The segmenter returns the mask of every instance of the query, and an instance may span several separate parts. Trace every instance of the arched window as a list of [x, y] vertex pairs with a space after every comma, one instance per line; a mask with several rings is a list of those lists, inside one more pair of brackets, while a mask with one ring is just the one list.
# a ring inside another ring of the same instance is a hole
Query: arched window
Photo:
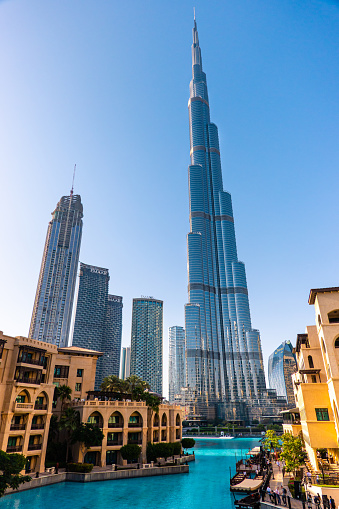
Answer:
[[329, 313], [328, 312], [328, 317], [329, 323], [339, 323], [339, 310], [334, 310]]
[[336, 337], [335, 344], [335, 348], [339, 348], [339, 336], [337, 339]]
[[309, 355], [308, 358], [309, 368], [312, 368], [310, 369], [314, 368], [314, 366], [313, 359], [311, 355]]

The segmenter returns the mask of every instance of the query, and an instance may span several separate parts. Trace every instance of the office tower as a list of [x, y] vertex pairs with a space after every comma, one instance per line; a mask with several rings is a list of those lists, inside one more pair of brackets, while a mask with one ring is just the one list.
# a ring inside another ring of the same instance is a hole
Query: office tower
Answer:
[[284, 396], [290, 406], [295, 406], [294, 394], [292, 380], [292, 375], [297, 369], [295, 354], [293, 352], [293, 347], [290, 341], [285, 341], [269, 356], [268, 367], [268, 377], [270, 389], [275, 389], [278, 396]]
[[80, 263], [79, 283], [75, 318], [72, 345], [92, 350], [100, 351], [103, 355], [98, 360], [96, 373], [95, 388], [99, 389], [101, 382], [106, 376], [113, 375], [119, 376], [120, 355], [122, 328], [122, 297], [111, 295], [108, 294], [109, 286], [109, 273], [108, 269]]
[[131, 342], [131, 351], [130, 374], [139, 376], [143, 380], [149, 383], [152, 391], [162, 395], [162, 361], [163, 339], [163, 301], [149, 297], [133, 298]]
[[38, 340], [54, 344], [61, 348], [67, 346], [70, 327], [80, 247], [82, 231], [83, 206], [79, 195], [74, 195], [72, 190], [69, 196], [63, 196], [58, 203], [52, 215], [53, 217], [48, 226], [44, 250], [35, 299], [29, 332], [29, 337]]
[[214, 419], [217, 411], [220, 418], [248, 419], [248, 405], [266, 388], [259, 331], [252, 329], [244, 263], [238, 262], [231, 197], [223, 188], [217, 125], [211, 123], [206, 77], [203, 70], [196, 23], [194, 19], [192, 54], [192, 77], [189, 102], [190, 152], [191, 164], [188, 169], [189, 185], [190, 232], [187, 237], [188, 251], [188, 284], [189, 304], [185, 305], [186, 357], [186, 382], [192, 393], [191, 412], [209, 419]]
[[126, 380], [130, 375], [130, 362], [131, 348], [129, 347], [126, 347], [122, 348], [121, 360], [120, 377], [121, 379]]
[[183, 327], [179, 326], [174, 326], [169, 328], [169, 403], [175, 403], [175, 395], [180, 394], [182, 388], [185, 387], [185, 331]]

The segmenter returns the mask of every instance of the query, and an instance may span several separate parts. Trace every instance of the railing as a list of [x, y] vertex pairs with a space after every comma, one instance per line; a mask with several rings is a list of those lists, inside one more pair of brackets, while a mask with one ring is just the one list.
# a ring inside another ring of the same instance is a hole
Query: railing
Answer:
[[140, 428], [142, 427], [142, 423], [130, 423], [129, 421], [128, 426], [130, 428]]
[[18, 363], [24, 363], [26, 364], [40, 366], [44, 368], [46, 367], [46, 361], [44, 360], [28, 359], [30, 358], [21, 357], [23, 358], [18, 358]]
[[44, 423], [36, 423], [31, 425], [31, 430], [37, 430], [44, 429], [45, 425]]
[[145, 407], [146, 403], [142, 401], [143, 402], [139, 402], [119, 401], [120, 400], [108, 401], [91, 400], [81, 401], [75, 401], [75, 400], [71, 402], [72, 407], [73, 406], [112, 406], [121, 407], [125, 406], [130, 407]]
[[123, 443], [122, 439], [118, 439], [120, 440], [107, 440], [107, 446], [115, 446], [122, 445]]
[[159, 442], [159, 437], [155, 438], [153, 440], [154, 444], [155, 443]]
[[35, 403], [34, 409], [37, 410], [47, 410], [48, 405], [47, 404], [43, 404]]
[[42, 446], [42, 444], [29, 444], [28, 446], [28, 450], [41, 450]]
[[123, 423], [112, 423], [108, 422], [108, 428], [123, 428]]
[[14, 405], [14, 412], [16, 412], [22, 410], [26, 411], [31, 410], [33, 410], [34, 405], [32, 404], [34, 403], [25, 403], [15, 402]]
[[10, 453], [17, 452], [21, 452], [22, 450], [22, 445], [19, 445], [15, 446], [7, 446], [6, 452]]
[[142, 440], [140, 439], [128, 439], [128, 444], [136, 444], [140, 445], [142, 444]]
[[24, 376], [17, 378], [15, 381], [18, 383], [25, 383], [29, 384], [40, 385], [41, 381], [42, 380], [37, 378], [23, 377]]
[[23, 424], [11, 424], [10, 428], [11, 432], [13, 430], [25, 430], [26, 425], [25, 423]]

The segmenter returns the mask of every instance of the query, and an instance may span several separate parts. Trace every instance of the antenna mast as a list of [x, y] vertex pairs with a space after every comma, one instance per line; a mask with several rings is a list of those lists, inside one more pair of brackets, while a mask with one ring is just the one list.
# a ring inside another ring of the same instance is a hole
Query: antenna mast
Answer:
[[72, 183], [72, 187], [70, 193], [71, 198], [73, 195], [74, 183], [76, 168], [76, 163], [74, 166], [73, 176]]

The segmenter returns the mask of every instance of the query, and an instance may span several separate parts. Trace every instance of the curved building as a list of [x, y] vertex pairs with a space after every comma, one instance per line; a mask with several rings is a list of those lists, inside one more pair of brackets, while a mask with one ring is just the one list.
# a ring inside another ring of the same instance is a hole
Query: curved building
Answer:
[[297, 367], [295, 354], [293, 352], [293, 347], [290, 341], [285, 341], [269, 356], [268, 367], [268, 376], [270, 389], [275, 389], [278, 396], [282, 396], [285, 397], [289, 405], [295, 406], [294, 394], [292, 380], [292, 375], [296, 370]]
[[252, 328], [244, 263], [238, 261], [231, 196], [223, 187], [219, 143], [217, 126], [211, 122], [206, 76], [203, 70], [196, 22], [194, 19], [192, 54], [192, 77], [189, 102], [190, 153], [191, 163], [188, 170], [189, 192], [190, 232], [187, 237], [188, 251], [188, 286], [189, 304], [185, 305], [186, 383], [192, 396], [190, 413], [214, 420], [217, 411], [221, 418], [248, 419], [248, 402], [251, 406], [266, 387], [259, 331]]

